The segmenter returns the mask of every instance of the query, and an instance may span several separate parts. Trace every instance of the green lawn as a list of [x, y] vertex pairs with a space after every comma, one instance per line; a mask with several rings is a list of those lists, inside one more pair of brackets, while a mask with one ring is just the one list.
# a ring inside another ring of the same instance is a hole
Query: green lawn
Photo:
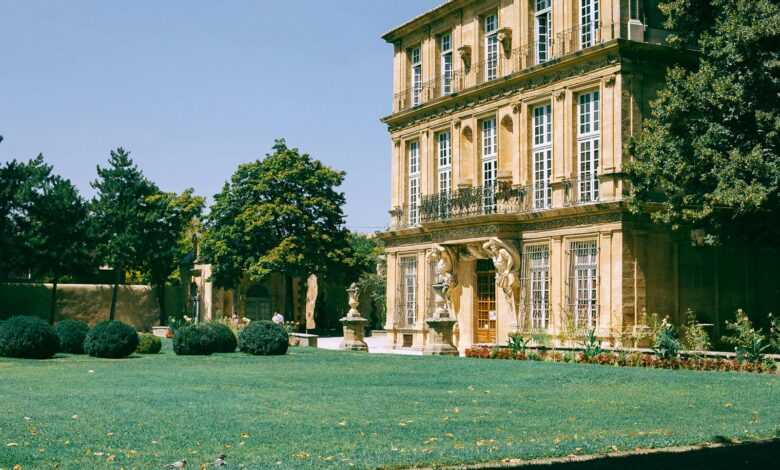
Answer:
[[285, 357], [251, 357], [239, 353], [200, 357], [176, 357], [167, 346], [162, 354], [114, 361], [78, 356], [64, 356], [48, 361], [0, 360], [0, 469], [19, 464], [24, 468], [152, 468], [186, 456], [193, 469], [224, 451], [232, 468], [304, 468], [385, 467], [490, 461], [506, 458], [528, 458], [700, 443], [723, 438], [745, 439], [774, 437], [780, 430], [780, 377], [739, 373], [677, 371], [515, 361], [374, 355], [294, 349]]

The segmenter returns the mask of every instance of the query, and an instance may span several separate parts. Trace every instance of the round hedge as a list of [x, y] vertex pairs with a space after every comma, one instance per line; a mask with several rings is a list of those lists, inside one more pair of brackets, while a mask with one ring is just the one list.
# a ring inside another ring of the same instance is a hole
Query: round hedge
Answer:
[[237, 339], [231, 328], [224, 324], [216, 322], [208, 323], [208, 324], [214, 331], [218, 338], [218, 343], [216, 352], [225, 353], [231, 353], [235, 351], [237, 346]]
[[109, 320], [97, 324], [87, 335], [84, 342], [84, 351], [91, 356], [103, 358], [123, 358], [129, 356], [136, 350], [139, 340], [136, 330], [131, 326], [119, 321]]
[[174, 352], [178, 355], [210, 355], [219, 350], [219, 337], [215, 329], [208, 324], [204, 323], [183, 326], [177, 330], [173, 340], [173, 344]]
[[89, 331], [89, 327], [85, 322], [77, 320], [66, 319], [57, 323], [54, 328], [59, 339], [60, 343], [60, 352], [75, 354], [84, 354], [83, 344], [86, 336]]
[[22, 316], [17, 316], [11, 318], [3, 323], [0, 329], [0, 356], [20, 358], [43, 359], [50, 358], [59, 351], [60, 343], [56, 332], [48, 323], [36, 317]]
[[269, 321], [253, 321], [240, 332], [238, 342], [240, 351], [255, 355], [282, 355], [286, 354], [289, 344], [289, 338], [285, 329], [281, 326]]
[[144, 333], [138, 334], [139, 340], [138, 345], [135, 351], [141, 354], [155, 354], [159, 353], [162, 347], [162, 342], [160, 338], [152, 334]]

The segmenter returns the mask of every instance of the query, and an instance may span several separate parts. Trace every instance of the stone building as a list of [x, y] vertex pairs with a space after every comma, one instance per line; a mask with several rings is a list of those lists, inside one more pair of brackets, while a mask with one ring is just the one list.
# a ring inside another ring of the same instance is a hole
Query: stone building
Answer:
[[[505, 343], [510, 333], [518, 330], [564, 338], [566, 332], [592, 330], [616, 345], [642, 325], [645, 312], [658, 312], [680, 322], [687, 308], [693, 308], [718, 331], [725, 310], [760, 302], [754, 286], [764, 286], [778, 298], [778, 284], [741, 262], [749, 254], [727, 251], [724, 256], [692, 246], [690, 232], [673, 232], [630, 216], [623, 202], [627, 189], [622, 172], [625, 142], [636, 132], [662, 82], [665, 67], [691, 57], [663, 45], [666, 35], [656, 0], [452, 0], [386, 33], [383, 38], [393, 46], [393, 109], [382, 121], [388, 125], [392, 142], [390, 228], [379, 235], [387, 245], [387, 326], [394, 347], [424, 349], [428, 335], [426, 321], [433, 307], [431, 286], [434, 281], [446, 282], [449, 308], [456, 318], [455, 343], [460, 351], [477, 343]], [[729, 283], [728, 302], [719, 302], [718, 283]]]

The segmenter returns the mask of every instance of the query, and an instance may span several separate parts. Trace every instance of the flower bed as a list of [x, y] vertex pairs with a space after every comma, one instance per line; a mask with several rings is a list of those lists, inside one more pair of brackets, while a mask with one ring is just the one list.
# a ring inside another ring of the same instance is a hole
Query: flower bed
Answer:
[[477, 347], [466, 349], [465, 357], [489, 359], [535, 360], [539, 361], [581, 363], [621, 367], [638, 367], [672, 369], [681, 369], [711, 371], [736, 371], [760, 373], [778, 373], [778, 366], [773, 360], [758, 362], [739, 361], [731, 358], [683, 357], [669, 359], [662, 359], [651, 353], [639, 352], [604, 352], [588, 357], [581, 351], [536, 350], [530, 348], [525, 351], [515, 351], [505, 347]]

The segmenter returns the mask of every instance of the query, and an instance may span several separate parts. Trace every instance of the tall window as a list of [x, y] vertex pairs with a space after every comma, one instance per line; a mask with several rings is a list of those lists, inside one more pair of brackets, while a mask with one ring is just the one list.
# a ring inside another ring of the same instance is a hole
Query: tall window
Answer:
[[419, 143], [416, 141], [408, 143], [408, 188], [409, 192], [408, 207], [408, 225], [413, 226], [418, 225], [419, 221], [419, 213], [418, 208], [420, 193], [419, 182], [420, 184], [419, 159]]
[[591, 47], [597, 43], [599, 39], [599, 0], [580, 0], [580, 45], [582, 49]]
[[410, 327], [416, 325], [417, 305], [417, 260], [416, 256], [400, 257], [400, 261], [402, 276], [402, 306], [406, 326]]
[[452, 87], [453, 71], [453, 61], [451, 33], [443, 33], [440, 37], [441, 71], [441, 91], [442, 95], [450, 95], [453, 91]]
[[552, 207], [552, 190], [550, 184], [551, 177], [552, 143], [551, 104], [540, 105], [533, 108], [533, 144], [532, 148], [533, 158], [533, 167], [534, 209], [546, 209]]
[[497, 177], [497, 152], [496, 129], [496, 118], [482, 120], [482, 172], [483, 194], [483, 209], [484, 213], [494, 213], [496, 208], [495, 193], [495, 189]]
[[540, 64], [550, 60], [551, 47], [552, 43], [551, 37], [552, 29], [552, 0], [536, 0], [535, 23], [536, 23], [535, 34], [535, 39], [536, 63]]
[[484, 80], [488, 81], [497, 79], [498, 69], [499, 54], [498, 47], [498, 17], [495, 13], [484, 17], [485, 49], [485, 61]]
[[445, 218], [449, 215], [449, 203], [450, 193], [452, 189], [452, 176], [451, 153], [451, 135], [449, 131], [438, 133], [437, 141], [438, 151], [438, 179], [439, 199], [440, 203], [439, 212], [440, 217]]
[[598, 91], [578, 95], [578, 135], [577, 139], [578, 151], [578, 202], [593, 202], [599, 200], [599, 189], [598, 172], [600, 153], [600, 100]]
[[570, 249], [571, 276], [570, 285], [573, 290], [572, 294], [574, 321], [577, 328], [591, 329], [597, 327], [598, 313], [598, 262], [597, 258], [598, 252], [595, 240], [571, 242]]
[[549, 247], [546, 245], [533, 245], [526, 247], [524, 257], [528, 267], [528, 277], [530, 292], [529, 298], [531, 318], [531, 326], [533, 330], [545, 330], [549, 327], [550, 307], [550, 276]]
[[420, 46], [416, 46], [409, 50], [411, 65], [411, 100], [412, 106], [417, 106], [421, 104], [422, 94], [422, 63]]

